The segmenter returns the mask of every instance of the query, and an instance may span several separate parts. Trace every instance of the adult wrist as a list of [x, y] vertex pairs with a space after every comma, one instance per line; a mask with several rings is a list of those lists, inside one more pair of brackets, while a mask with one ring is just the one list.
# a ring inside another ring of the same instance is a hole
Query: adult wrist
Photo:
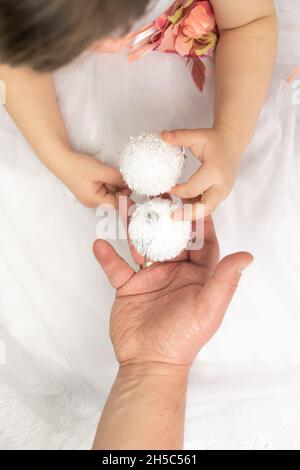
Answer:
[[191, 364], [174, 364], [162, 362], [152, 361], [154, 362], [148, 361], [150, 362], [139, 362], [127, 364], [121, 364], [119, 368], [118, 377], [132, 377], [147, 376], [176, 377], [180, 377], [184, 379], [188, 378], [191, 366]]
[[115, 380], [115, 385], [122, 396], [126, 397], [126, 403], [132, 398], [136, 401], [137, 397], [148, 395], [150, 401], [155, 401], [159, 396], [159, 400], [166, 400], [173, 392], [173, 398], [185, 395], [188, 385], [190, 366], [182, 365], [176, 365], [152, 362], [140, 363], [121, 365]]

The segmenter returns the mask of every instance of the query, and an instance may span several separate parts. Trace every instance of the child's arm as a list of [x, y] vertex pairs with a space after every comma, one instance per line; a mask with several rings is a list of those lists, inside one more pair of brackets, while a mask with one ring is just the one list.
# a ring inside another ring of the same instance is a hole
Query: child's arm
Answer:
[[216, 92], [214, 124], [212, 129], [187, 130], [163, 133], [163, 137], [171, 144], [190, 147], [194, 155], [203, 163], [201, 168], [187, 183], [174, 188], [173, 193], [185, 199], [199, 198], [199, 202], [194, 203], [192, 210], [186, 213], [186, 218], [197, 218], [197, 208], [200, 203], [201, 194], [205, 193], [202, 198], [201, 203], [205, 205], [206, 214], [211, 213], [229, 194], [232, 188], [241, 157], [253, 136], [261, 109], [267, 94], [274, 62], [277, 40], [277, 25], [275, 9], [272, 0], [240, 0], [236, 2], [231, 0], [212, 0], [220, 33], [220, 38], [216, 54]]
[[100, 162], [89, 156], [80, 154], [72, 151], [64, 123], [58, 105], [51, 76], [46, 74], [38, 74], [26, 68], [12, 68], [3, 64], [0, 68], [0, 79], [6, 83], [6, 106], [8, 111], [21, 131], [36, 153], [39, 158], [78, 198], [81, 202], [90, 207], [95, 207], [102, 203], [116, 204], [116, 195], [119, 187], [123, 186], [122, 178], [118, 171]]

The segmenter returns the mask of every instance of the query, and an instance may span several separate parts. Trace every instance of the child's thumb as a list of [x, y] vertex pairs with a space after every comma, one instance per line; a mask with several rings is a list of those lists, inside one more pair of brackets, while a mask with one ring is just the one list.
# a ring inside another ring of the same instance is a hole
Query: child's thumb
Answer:
[[186, 147], [190, 147], [196, 144], [199, 144], [199, 140], [201, 139], [201, 129], [192, 130], [182, 129], [184, 130], [164, 131], [161, 135], [163, 140], [171, 145], [178, 146]]

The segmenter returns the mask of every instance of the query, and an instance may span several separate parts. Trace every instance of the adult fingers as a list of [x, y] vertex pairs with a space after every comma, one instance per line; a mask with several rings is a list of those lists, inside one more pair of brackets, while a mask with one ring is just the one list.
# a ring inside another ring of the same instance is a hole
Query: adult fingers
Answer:
[[[199, 266], [203, 267], [206, 271], [208, 276], [214, 273], [216, 267], [219, 260], [219, 245], [214, 225], [213, 220], [211, 216], [204, 218], [200, 221], [194, 222], [194, 226], [196, 226], [196, 239], [194, 243], [195, 249], [191, 246], [190, 254], [190, 258], [191, 262]], [[200, 246], [197, 249], [197, 244]]]
[[93, 249], [96, 258], [102, 267], [108, 278], [111, 284], [114, 288], [118, 289], [125, 285], [133, 276], [135, 273], [133, 269], [119, 256], [111, 245], [107, 241], [99, 240], [95, 242]]
[[134, 211], [135, 206], [135, 202], [133, 200], [129, 199], [128, 199], [126, 205], [121, 204], [120, 209], [120, 211], [121, 219], [127, 234], [128, 242], [132, 258], [137, 265], [140, 266], [144, 264], [145, 258], [138, 253], [132, 244], [132, 243], [129, 237], [128, 230], [130, 219]]

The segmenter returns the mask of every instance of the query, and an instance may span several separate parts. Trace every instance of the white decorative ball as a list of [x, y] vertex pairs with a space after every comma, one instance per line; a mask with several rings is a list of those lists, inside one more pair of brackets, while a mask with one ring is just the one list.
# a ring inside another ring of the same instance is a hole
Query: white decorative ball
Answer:
[[120, 164], [120, 170], [123, 177], [130, 189], [138, 194], [148, 196], [157, 196], [169, 192], [177, 183], [181, 175], [184, 163], [184, 156], [183, 149], [172, 146], [163, 141], [159, 135], [152, 133], [144, 134], [136, 138], [132, 138], [125, 148], [121, 155]]
[[171, 216], [172, 212], [180, 206], [172, 201], [160, 198], [156, 198], [143, 204], [138, 204], [129, 224], [129, 236], [133, 245], [139, 254], [154, 262], [162, 262], [171, 260], [178, 256], [182, 251], [186, 249], [190, 240], [192, 231], [192, 223], [189, 221], [174, 221]]

